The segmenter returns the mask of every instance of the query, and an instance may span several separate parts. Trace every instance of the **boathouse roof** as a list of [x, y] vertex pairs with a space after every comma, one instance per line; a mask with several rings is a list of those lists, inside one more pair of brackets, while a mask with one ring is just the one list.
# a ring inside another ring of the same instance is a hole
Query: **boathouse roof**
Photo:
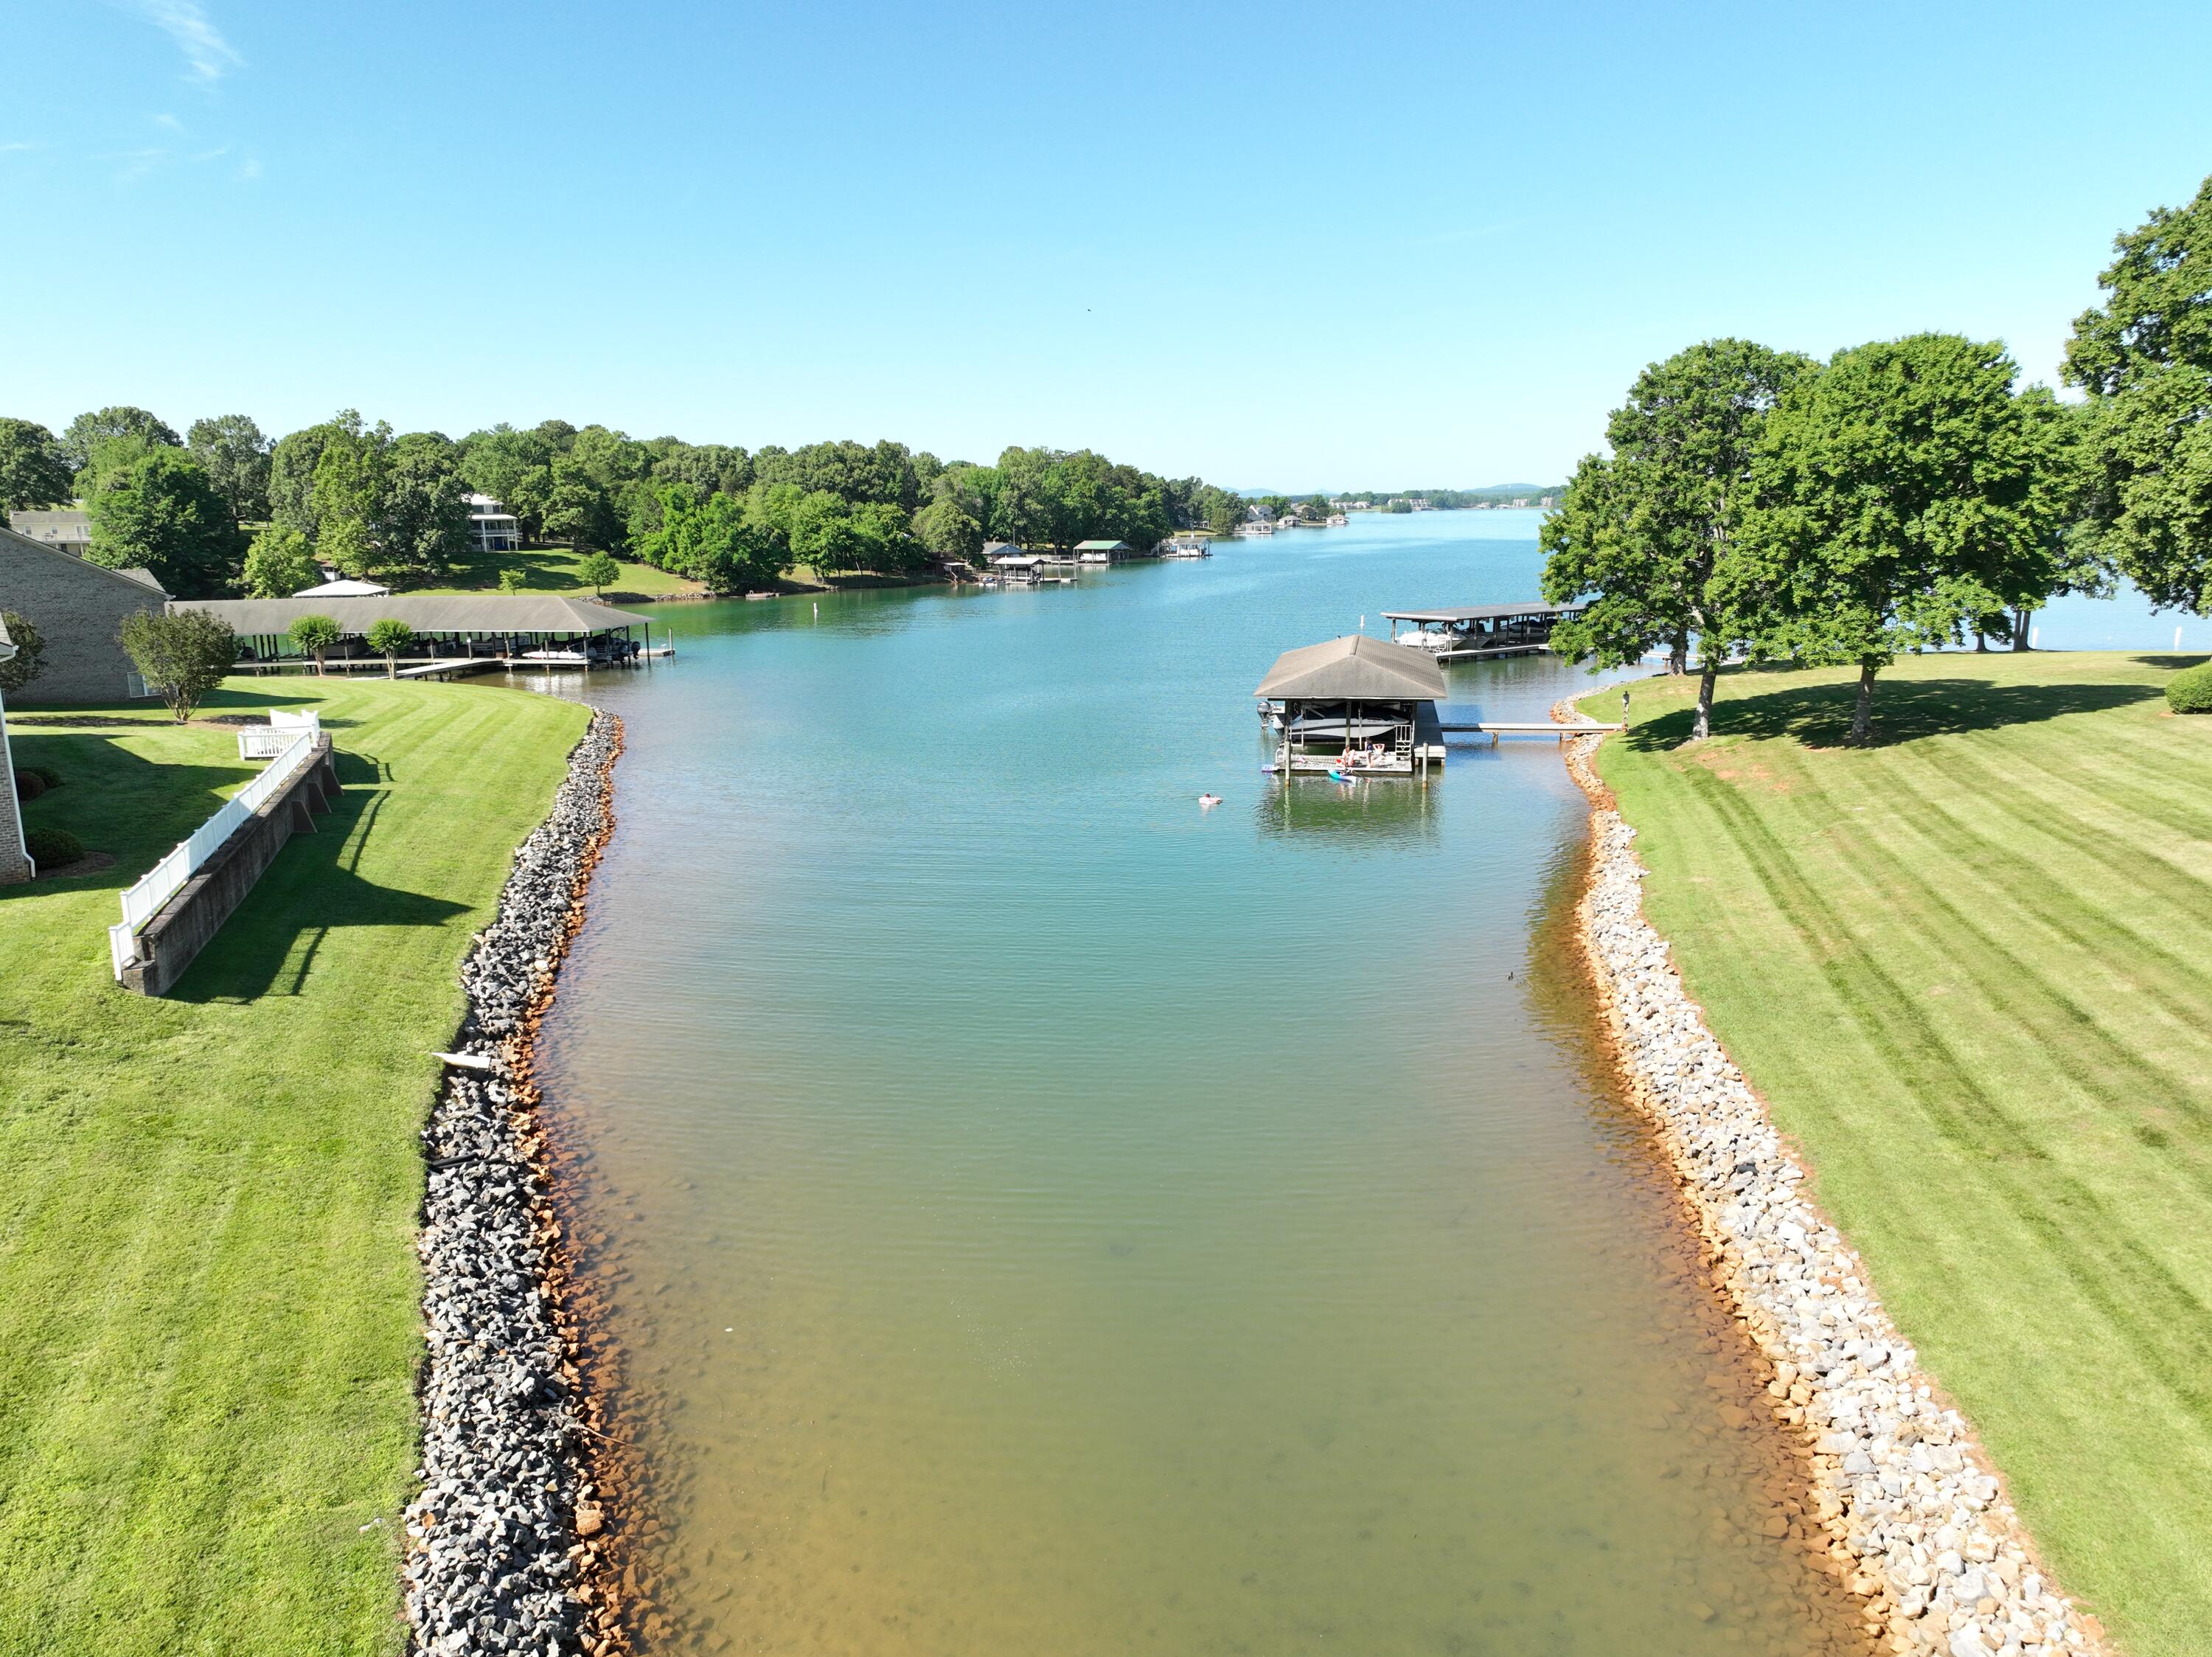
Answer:
[[284, 635], [296, 618], [309, 614], [329, 615], [347, 634], [363, 634], [377, 620], [390, 618], [404, 622], [419, 634], [590, 634], [633, 626], [635, 618], [612, 606], [552, 594], [403, 594], [370, 597], [172, 600], [169, 609], [204, 612], [228, 623], [235, 633], [246, 637]]
[[1428, 653], [1363, 635], [1352, 635], [1284, 652], [1255, 691], [1255, 696], [1274, 699], [1311, 701], [1370, 701], [1440, 700], [1447, 694], [1443, 670]]
[[1588, 606], [1581, 604], [1560, 605], [1540, 603], [1522, 603], [1464, 607], [1382, 612], [1385, 619], [1425, 623], [1452, 623], [1499, 619], [1519, 617], [1557, 617], [1579, 614]]
[[1133, 550], [1127, 542], [1117, 539], [1087, 539], [1078, 543], [1074, 550], [1079, 552], [1088, 551], [1125, 551]]

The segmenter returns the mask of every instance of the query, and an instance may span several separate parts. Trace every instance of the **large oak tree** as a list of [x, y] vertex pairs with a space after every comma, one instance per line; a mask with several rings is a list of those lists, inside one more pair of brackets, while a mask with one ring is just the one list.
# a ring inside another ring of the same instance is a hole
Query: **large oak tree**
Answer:
[[1735, 338], [1702, 342], [1645, 369], [1606, 426], [1611, 454], [1586, 456], [1539, 535], [1547, 557], [1542, 590], [1552, 603], [1589, 600], [1585, 614], [1555, 629], [1553, 646], [1571, 658], [1613, 667], [1636, 662], [1655, 646], [1664, 646], [1675, 672], [1686, 668], [1690, 640], [1698, 640], [1700, 676], [1692, 740], [1708, 737], [1719, 662], [1748, 630], [1748, 622], [1729, 615], [1715, 580], [1744, 505], [1754, 447], [1784, 389], [1815, 367], [1810, 359]]

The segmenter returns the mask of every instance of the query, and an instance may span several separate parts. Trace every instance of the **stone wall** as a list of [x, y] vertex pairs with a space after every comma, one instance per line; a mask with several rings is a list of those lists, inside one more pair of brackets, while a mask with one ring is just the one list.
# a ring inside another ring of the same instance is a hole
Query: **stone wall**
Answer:
[[230, 838], [137, 934], [136, 961], [123, 972], [120, 981], [125, 988], [149, 996], [165, 995], [250, 892], [285, 843], [296, 832], [315, 832], [313, 816], [328, 812], [340, 792], [327, 736], [317, 739], [315, 757]]
[[128, 698], [131, 664], [117, 637], [123, 620], [133, 612], [162, 611], [167, 599], [164, 592], [125, 575], [69, 555], [0, 528], [0, 610], [18, 612], [35, 625], [45, 642], [43, 673], [12, 698], [18, 706], [115, 704]]

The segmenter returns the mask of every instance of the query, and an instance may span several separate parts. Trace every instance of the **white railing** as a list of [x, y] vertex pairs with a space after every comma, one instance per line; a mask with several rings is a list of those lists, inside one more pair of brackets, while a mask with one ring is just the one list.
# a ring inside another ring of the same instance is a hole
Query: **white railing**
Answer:
[[260, 775], [257, 776], [120, 897], [123, 921], [109, 929], [112, 965], [117, 978], [136, 957], [135, 935], [239, 828], [313, 759], [319, 734], [318, 729], [294, 728], [288, 745]]
[[313, 709], [297, 713], [273, 710], [268, 727], [252, 726], [243, 728], [238, 733], [239, 754], [241, 759], [271, 758], [283, 752], [301, 732], [319, 734], [319, 713]]

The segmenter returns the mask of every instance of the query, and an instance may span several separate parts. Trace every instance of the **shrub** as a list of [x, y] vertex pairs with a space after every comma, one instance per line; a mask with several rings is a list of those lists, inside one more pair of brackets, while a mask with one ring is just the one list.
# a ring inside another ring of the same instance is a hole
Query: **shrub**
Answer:
[[85, 848], [76, 836], [64, 830], [49, 827], [30, 829], [26, 835], [26, 847], [33, 861], [44, 869], [60, 868], [82, 861], [86, 854]]
[[14, 774], [14, 784], [16, 798], [26, 802], [38, 799], [46, 791], [48, 785], [33, 771], [20, 770]]
[[50, 789], [61, 786], [64, 780], [60, 773], [51, 766], [35, 765], [20, 769], [36, 776]]
[[2166, 694], [2170, 709], [2177, 714], [2212, 713], [2212, 661], [2175, 673], [2166, 683]]
[[310, 613], [295, 618], [289, 626], [289, 634], [295, 645], [314, 658], [318, 676], [325, 673], [326, 652], [340, 642], [343, 633], [337, 621], [331, 617]]

